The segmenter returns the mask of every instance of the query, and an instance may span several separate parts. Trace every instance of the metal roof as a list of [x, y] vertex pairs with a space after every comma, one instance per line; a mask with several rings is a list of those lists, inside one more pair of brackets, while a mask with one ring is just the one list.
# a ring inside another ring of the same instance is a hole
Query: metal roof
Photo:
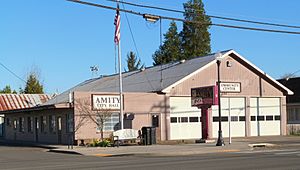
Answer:
[[[267, 78], [283, 89], [289, 94], [294, 93], [269, 76], [254, 65], [241, 56], [233, 50], [227, 50], [220, 52], [211, 54], [206, 56], [198, 57], [189, 60], [183, 61], [174, 62], [162, 65], [150, 67], [140, 70], [129, 72], [122, 73], [123, 85], [123, 92], [161, 92], [168, 93], [170, 89], [191, 76], [201, 71], [211, 64], [215, 63], [217, 55], [223, 58], [229, 55], [234, 54], [240, 59], [259, 72]], [[87, 80], [68, 90], [59, 95], [45, 103], [42, 105], [50, 105], [68, 102], [69, 98], [69, 94], [75, 91], [90, 92], [119, 92], [119, 75], [117, 74], [108, 76], [104, 76], [97, 78]]]
[[42, 94], [0, 94], [0, 111], [14, 110], [18, 109], [22, 109], [34, 107], [42, 104], [51, 99], [51, 97], [50, 95]]
[[[216, 59], [216, 53], [214, 53], [209, 55], [201, 57], [197, 57], [189, 60], [183, 61], [183, 60], [162, 65], [145, 68], [144, 70], [140, 70], [129, 72], [122, 73], [123, 87], [123, 92], [160, 92], [171, 85], [189, 75], [199, 69], [205, 66]], [[66, 91], [45, 103], [42, 105], [49, 105], [61, 103], [68, 102], [69, 98], [69, 94], [75, 91], [98, 92], [119, 92], [119, 77], [118, 73], [113, 75], [100, 77], [100, 78], [89, 79]], [[220, 52], [222, 56], [230, 50], [226, 51]]]

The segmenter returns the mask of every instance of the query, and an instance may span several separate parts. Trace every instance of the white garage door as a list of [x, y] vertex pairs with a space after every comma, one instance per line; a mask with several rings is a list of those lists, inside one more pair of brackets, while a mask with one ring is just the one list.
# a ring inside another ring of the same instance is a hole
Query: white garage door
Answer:
[[265, 136], [276, 135], [280, 135], [280, 98], [251, 98], [250, 101], [250, 106], [251, 126], [251, 136]]
[[[241, 137], [245, 136], [245, 98], [221, 98], [221, 119], [222, 131], [223, 137], [229, 137], [229, 131], [231, 136], [232, 137]], [[218, 107], [217, 105], [212, 107], [213, 125], [212, 133], [214, 138], [217, 138], [218, 136], [219, 122]]]
[[201, 110], [196, 107], [191, 107], [191, 98], [189, 97], [170, 97], [170, 138], [171, 140], [184, 139], [199, 139], [202, 137], [201, 130], [201, 124], [200, 120], [201, 114]]

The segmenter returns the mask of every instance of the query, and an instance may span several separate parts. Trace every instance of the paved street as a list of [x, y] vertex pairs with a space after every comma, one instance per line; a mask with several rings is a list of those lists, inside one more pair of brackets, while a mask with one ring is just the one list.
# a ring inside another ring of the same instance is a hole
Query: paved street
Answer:
[[67, 154], [53, 153], [47, 152], [47, 149], [24, 147], [20, 147], [0, 146], [0, 163], [1, 169], [13, 169], [17, 170], [30, 169], [108, 169], [146, 169], [144, 170], [163, 169], [210, 169], [300, 169], [300, 150], [299, 146], [284, 148], [278, 149], [280, 148], [270, 149], [260, 148], [250, 151], [223, 152], [181, 156], [133, 156], [111, 157], [106, 157], [88, 156]]

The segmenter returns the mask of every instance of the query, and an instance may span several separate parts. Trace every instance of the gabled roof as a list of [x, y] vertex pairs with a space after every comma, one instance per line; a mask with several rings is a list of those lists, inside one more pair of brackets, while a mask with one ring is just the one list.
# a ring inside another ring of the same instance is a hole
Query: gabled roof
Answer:
[[52, 97], [50, 95], [42, 94], [0, 94], [0, 111], [4, 111], [13, 110], [30, 108], [38, 106], [47, 101]]
[[294, 93], [294, 95], [290, 96], [287, 97], [287, 103], [300, 103], [300, 77], [294, 77], [290, 78], [282, 79], [277, 80], [285, 86], [292, 90]]
[[253, 69], [258, 72], [262, 75], [264, 76], [272, 82], [272, 83], [280, 88], [285, 91], [287, 95], [292, 95], [294, 94], [293, 91], [292, 91], [283, 85], [279, 82], [277, 81], [266, 73], [257, 67], [249, 61], [243, 57], [233, 50], [228, 51], [225, 55], [224, 55], [221, 57], [226, 57], [228, 55], [233, 55], [237, 57], [238, 57], [238, 59], [245, 63]]
[[[123, 92], [159, 92], [168, 93], [171, 88], [184, 81], [194, 75], [198, 73], [211, 65], [216, 63], [216, 54], [221, 54], [221, 58], [227, 57], [228, 55], [233, 54], [246, 63], [258, 72], [265, 76], [276, 85], [284, 90], [289, 94], [294, 93], [272, 78], [241, 56], [233, 50], [228, 50], [220, 52], [211, 54], [206, 56], [198, 57], [189, 60], [183, 61], [174, 62], [162, 65], [150, 67], [142, 70], [135, 71], [122, 73], [123, 85]], [[61, 103], [68, 102], [69, 98], [69, 94], [75, 91], [92, 92], [119, 92], [119, 74], [114, 74], [114, 75], [91, 79], [83, 82], [59, 95], [45, 103], [42, 105], [51, 105]]]

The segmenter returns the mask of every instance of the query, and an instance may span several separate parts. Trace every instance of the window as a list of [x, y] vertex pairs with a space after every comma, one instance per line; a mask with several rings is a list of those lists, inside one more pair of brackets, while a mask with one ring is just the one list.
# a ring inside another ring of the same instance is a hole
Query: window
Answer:
[[274, 118], [275, 116], [275, 120], [280, 120], [280, 115], [275, 115]]
[[56, 132], [56, 120], [55, 115], [50, 115], [49, 118], [49, 131], [52, 132]]
[[177, 123], [177, 117], [171, 117], [170, 120], [171, 123]]
[[218, 122], [219, 121], [219, 117], [213, 117], [213, 122]]
[[73, 126], [74, 122], [73, 118], [73, 114], [67, 114], [67, 120], [66, 118], [67, 123], [66, 121], [67, 129], [66, 128], [67, 132], [68, 133], [73, 132]]
[[182, 123], [184, 123], [188, 122], [188, 117], [182, 117], [180, 118]]
[[221, 119], [222, 122], [228, 121], [228, 117], [226, 116], [222, 116]]
[[6, 125], [9, 126], [10, 126], [11, 123], [9, 118], [7, 118], [6, 121]]
[[260, 121], [264, 121], [265, 119], [265, 117], [263, 116], [257, 116], [257, 120]]
[[41, 132], [45, 132], [46, 124], [46, 116], [41, 116]]
[[266, 116], [266, 121], [273, 121], [273, 116]]
[[[224, 122], [228, 121], [228, 117], [226, 116], [222, 116], [221, 119], [222, 122]], [[213, 117], [213, 122], [218, 122], [219, 121], [219, 117], [218, 116], [214, 116], [216, 117]]]
[[[103, 131], [113, 131], [119, 129], [119, 113], [114, 113], [109, 117], [108, 117], [104, 123]], [[97, 131], [100, 131], [100, 127], [97, 127]], [[97, 120], [100, 121], [100, 119]]]
[[296, 108], [295, 111], [295, 115], [296, 113], [295, 118], [296, 116], [296, 121], [300, 121], [300, 108]]
[[256, 116], [251, 116], [251, 121], [256, 121]]
[[152, 115], [152, 127], [159, 127], [159, 116], [157, 115]]
[[239, 121], [245, 121], [245, 116], [239, 116]]
[[28, 132], [33, 132], [33, 121], [32, 117], [28, 117], [27, 119], [27, 123], [28, 127], [27, 125], [28, 129]]
[[238, 121], [238, 116], [231, 116], [231, 120], [232, 122], [237, 121]]
[[17, 128], [17, 121], [16, 118], [13, 122], [13, 127], [15, 131]]
[[24, 117], [20, 117], [19, 120], [19, 132], [24, 132]]
[[199, 117], [189, 117], [189, 122], [199, 122]]

